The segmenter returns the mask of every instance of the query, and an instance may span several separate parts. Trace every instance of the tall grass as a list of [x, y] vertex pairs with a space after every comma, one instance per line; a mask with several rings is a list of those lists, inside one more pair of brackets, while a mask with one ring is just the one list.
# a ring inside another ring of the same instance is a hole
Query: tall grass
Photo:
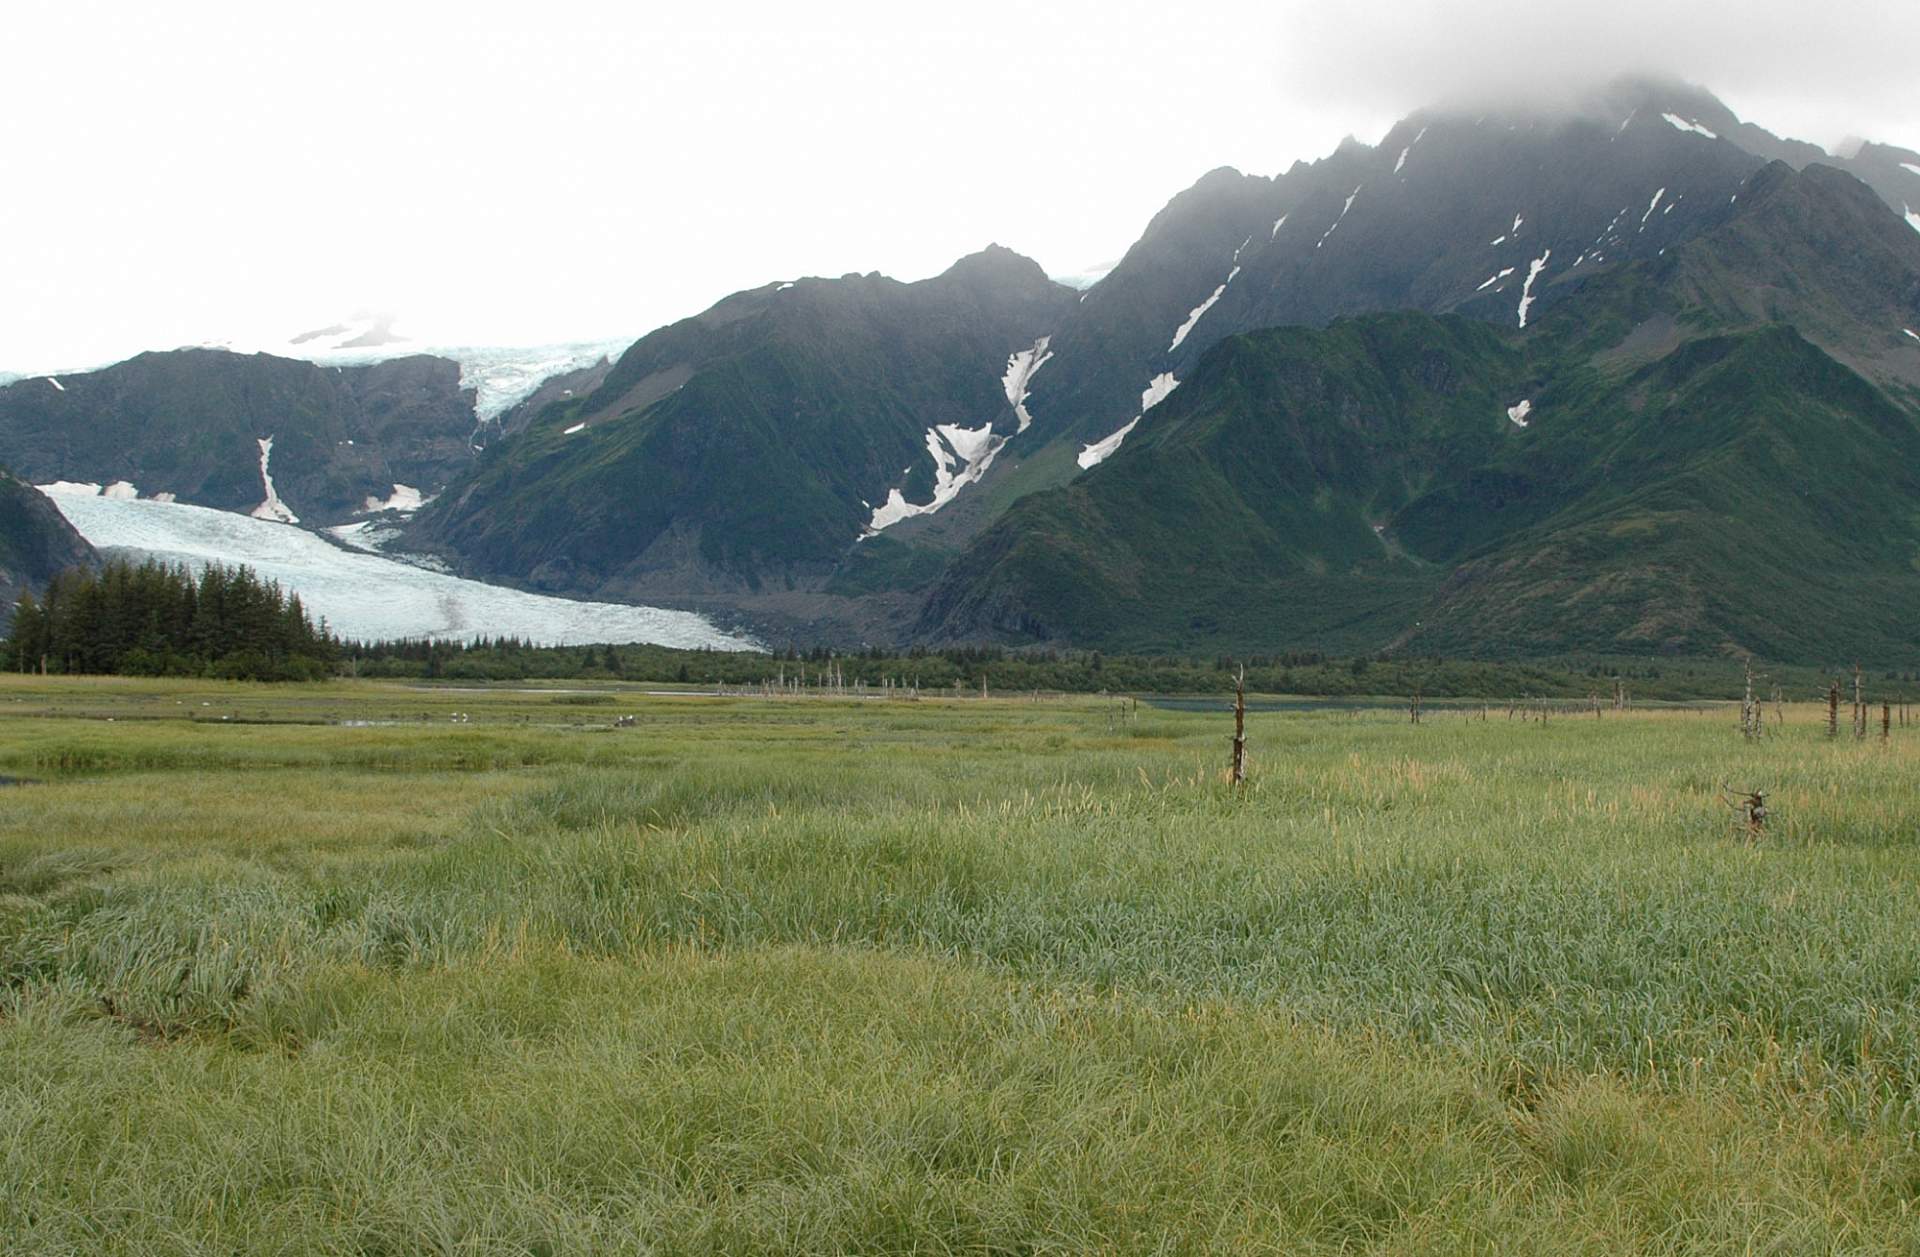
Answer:
[[[473, 722], [392, 728], [198, 726], [0, 712], [0, 766], [32, 763], [49, 782], [0, 794], [0, 1207], [28, 1251], [1331, 1251], [1905, 1251], [1920, 1243], [1920, 925], [1912, 787], [1920, 740], [1827, 743], [1810, 708], [1754, 746], [1719, 712], [1521, 722], [1331, 713], [1253, 715], [1254, 785], [1236, 793], [1219, 781], [1229, 727], [1210, 714], [1157, 713], [1116, 725], [1105, 704], [634, 701], [639, 727], [615, 732], [528, 695], [469, 698]], [[1770, 787], [1777, 825], [1759, 847], [1732, 838], [1724, 783]], [[413, 697], [372, 686], [324, 695], [349, 718]], [[136, 688], [87, 692], [95, 717], [153, 700]]]

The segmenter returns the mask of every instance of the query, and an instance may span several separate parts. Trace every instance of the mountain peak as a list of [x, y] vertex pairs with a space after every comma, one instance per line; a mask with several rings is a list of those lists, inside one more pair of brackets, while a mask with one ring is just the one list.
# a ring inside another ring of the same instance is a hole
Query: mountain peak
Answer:
[[997, 243], [992, 243], [980, 250], [962, 257], [936, 278], [948, 282], [1018, 284], [1025, 285], [1038, 284], [1049, 285], [1053, 283], [1035, 260]]

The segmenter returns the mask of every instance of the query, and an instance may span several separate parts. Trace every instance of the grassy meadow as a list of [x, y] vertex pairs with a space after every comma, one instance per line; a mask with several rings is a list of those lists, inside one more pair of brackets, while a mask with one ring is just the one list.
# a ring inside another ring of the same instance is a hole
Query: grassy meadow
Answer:
[[[871, 701], [416, 689], [361, 681], [295, 687], [0, 677], [0, 778], [0, 874], [0, 1250], [10, 1254], [303, 1253], [1801, 1253], [1920, 1252], [1920, 728], [1829, 743], [1821, 709], [1791, 706], [1764, 742], [1742, 742], [1731, 708], [1516, 720], [1471, 709], [1254, 712], [1250, 786], [1222, 782], [1231, 717], [1098, 699]], [[1756, 846], [1733, 835], [1722, 786], [1770, 789], [1773, 832]]]

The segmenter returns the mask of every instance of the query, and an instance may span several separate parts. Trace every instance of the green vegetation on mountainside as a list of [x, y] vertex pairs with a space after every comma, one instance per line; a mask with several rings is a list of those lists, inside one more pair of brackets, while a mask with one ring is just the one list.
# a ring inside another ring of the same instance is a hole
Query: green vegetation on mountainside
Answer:
[[547, 590], [612, 596], [819, 587], [843, 561], [892, 489], [918, 504], [932, 498], [935, 472], [928, 433], [942, 425], [972, 431], [1013, 418], [1000, 382], [1009, 353], [1029, 346], [1074, 298], [1030, 261], [997, 247], [967, 258], [936, 278], [906, 285], [875, 275], [809, 280], [742, 293], [634, 344], [592, 393], [549, 406], [523, 431], [488, 449], [473, 474], [419, 514], [412, 540], [451, 554], [477, 575], [503, 574]]
[[[1763, 170], [1722, 222], [1669, 254], [1574, 284], [1530, 333], [1501, 332], [1451, 316], [1372, 315], [1316, 331], [1276, 328], [1223, 341], [1107, 462], [1068, 486], [1022, 500], [952, 563], [930, 596], [920, 627], [928, 638], [1068, 641], [1111, 649], [1400, 650], [1508, 658], [1581, 652], [1696, 655], [1745, 651], [1813, 663], [1840, 655], [1901, 656], [1920, 642], [1920, 412], [1910, 408], [1920, 369], [1900, 320], [1920, 321], [1920, 240], [1865, 188], [1833, 171]], [[1831, 266], [1821, 261], [1847, 239], [1857, 245]]]

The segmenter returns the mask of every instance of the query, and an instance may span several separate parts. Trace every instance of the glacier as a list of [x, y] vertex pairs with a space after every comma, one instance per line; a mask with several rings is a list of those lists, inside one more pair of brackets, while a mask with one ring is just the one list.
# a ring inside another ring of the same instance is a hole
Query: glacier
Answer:
[[603, 358], [617, 359], [636, 338], [625, 338], [524, 346], [454, 344], [435, 340], [412, 341], [403, 338], [379, 345], [345, 348], [317, 339], [303, 342], [253, 339], [209, 342], [205, 347], [307, 360], [323, 366], [365, 365], [416, 355], [431, 355], [452, 360], [460, 366], [460, 386], [475, 390], [475, 415], [482, 425], [491, 423], [555, 375], [592, 366]]
[[211, 563], [243, 564], [300, 596], [308, 611], [346, 638], [462, 640], [500, 636], [524, 638], [541, 644], [642, 643], [685, 648], [755, 650], [762, 645], [748, 636], [725, 633], [700, 614], [651, 607], [580, 601], [530, 593], [430, 571], [372, 553], [339, 547], [299, 527], [196, 506], [101, 496], [97, 485], [40, 485], [40, 489], [92, 545], [202, 570]]

